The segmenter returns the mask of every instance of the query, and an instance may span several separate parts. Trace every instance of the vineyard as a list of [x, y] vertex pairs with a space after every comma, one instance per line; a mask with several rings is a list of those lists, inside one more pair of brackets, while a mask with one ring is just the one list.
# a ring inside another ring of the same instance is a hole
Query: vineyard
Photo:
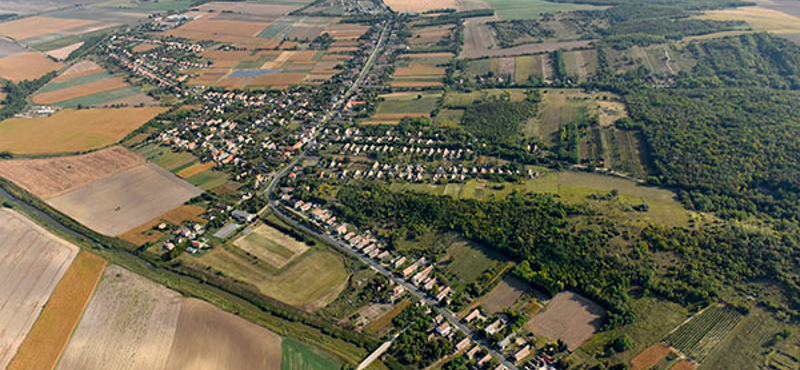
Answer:
[[741, 319], [741, 315], [733, 309], [720, 305], [715, 305], [696, 315], [667, 336], [664, 341], [685, 355], [697, 361], [701, 361], [707, 357], [725, 338], [734, 328]]

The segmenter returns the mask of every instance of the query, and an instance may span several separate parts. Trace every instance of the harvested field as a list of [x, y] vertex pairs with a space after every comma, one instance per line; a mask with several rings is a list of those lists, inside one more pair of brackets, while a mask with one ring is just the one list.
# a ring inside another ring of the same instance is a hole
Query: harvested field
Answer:
[[60, 69], [62, 67], [61, 63], [55, 62], [49, 59], [42, 54], [37, 52], [28, 52], [7, 57], [0, 59], [0, 78], [2, 78], [17, 82], [24, 80], [32, 80], [40, 77], [52, 71]]
[[63, 60], [67, 58], [74, 51], [81, 47], [85, 42], [79, 42], [74, 44], [73, 44], [49, 51], [46, 52], [46, 54], [58, 60]]
[[524, 294], [532, 292], [532, 289], [525, 283], [513, 277], [504, 277], [502, 281], [484, 297], [483, 297], [481, 305], [484, 309], [486, 313], [492, 314], [502, 312], [506, 308], [510, 307]]
[[184, 222], [189, 221], [203, 224], [207, 221], [200, 217], [205, 211], [203, 207], [192, 205], [182, 205], [150, 221], [120, 235], [120, 238], [128, 241], [138, 246], [141, 246], [148, 242], [154, 242], [160, 239], [164, 234], [159, 231], [153, 230], [159, 223], [164, 222], [174, 225], [180, 225]]
[[96, 292], [66, 348], [57, 366], [59, 370], [79, 370], [163, 369], [167, 361], [181, 310], [181, 296], [177, 293], [117, 266], [110, 266], [106, 270]]
[[456, 0], [385, 0], [384, 3], [396, 12], [417, 12], [419, 13], [431, 10], [442, 9], [459, 9], [459, 2]]
[[13, 41], [4, 37], [0, 37], [0, 59], [15, 55], [26, 52], [27, 49]]
[[777, 34], [791, 34], [800, 32], [800, 16], [790, 14], [777, 10], [759, 6], [753, 7], [743, 7], [732, 9], [728, 9], [708, 11], [700, 17], [700, 19], [721, 20], [737, 20], [744, 21], [751, 25], [756, 31], [764, 31]]
[[46, 369], [53, 369], [57, 362], [79, 320], [101, 277], [105, 266], [105, 260], [86, 251], [81, 251], [73, 261], [71, 265], [58, 284], [36, 322], [20, 347], [7, 370]]
[[202, 193], [200, 189], [184, 181], [155, 165], [148, 163], [93, 183], [73, 191], [48, 200], [48, 204], [85, 225], [105, 235], [117, 236], [181, 205], [186, 201]]
[[303, 243], [295, 239], [268, 225], [262, 224], [257, 227], [249, 233], [236, 240], [233, 244], [237, 247], [255, 256], [259, 259], [268, 263], [277, 269], [283, 268], [290, 262], [300, 256], [310, 248]]
[[104, 69], [92, 61], [85, 60], [76, 63], [71, 66], [64, 71], [58, 76], [51, 80], [51, 83], [55, 82], [59, 82], [75, 78], [93, 74], [102, 72]]
[[137, 53], [143, 53], [160, 47], [162, 45], [150, 44], [139, 44], [132, 48], [132, 52]]
[[209, 170], [215, 166], [215, 163], [211, 161], [204, 163], [197, 163], [190, 166], [176, 173], [180, 177], [185, 179], [191, 177], [207, 170]]
[[122, 78], [111, 78], [97, 81], [68, 88], [61, 89], [45, 93], [35, 95], [32, 100], [37, 104], [46, 105], [50, 105], [72, 99], [117, 89], [124, 87], [129, 86]]
[[204, 13], [212, 12], [219, 13], [226, 13], [234, 16], [239, 15], [245, 15], [258, 16], [267, 19], [276, 19], [281, 16], [285, 15], [294, 10], [302, 7], [303, 2], [287, 1], [282, 1], [269, 4], [253, 2], [246, 2], [234, 3], [221, 1], [204, 4], [195, 8]]
[[75, 156], [40, 159], [17, 159], [0, 161], [0, 176], [8, 179], [35, 196], [46, 199], [66, 193], [107, 177], [143, 164], [145, 160], [140, 156], [120, 146], [110, 148], [87, 154]]
[[4, 209], [0, 209], [0, 254], [0, 299], [3, 303], [0, 307], [0, 327], [2, 331], [0, 338], [0, 368], [6, 368], [36, 320], [40, 315], [42, 309], [78, 252], [77, 247], [55, 236], [15, 211]]
[[672, 351], [671, 348], [662, 344], [654, 344], [646, 349], [634, 358], [631, 361], [631, 370], [647, 370], [659, 363], [663, 359]]
[[562, 339], [570, 349], [576, 349], [589, 339], [598, 329], [607, 312], [597, 304], [577, 294], [570, 292], [562, 292], [553, 297], [542, 312], [532, 317], [525, 325], [526, 329], [550, 339]]
[[44, 16], [34, 16], [0, 24], [0, 35], [6, 36], [16, 40], [20, 40], [62, 31], [98, 23], [98, 22], [89, 20], [57, 18]]
[[32, 118], [12, 118], [0, 123], [0, 151], [7, 151], [17, 154], [41, 154], [78, 152], [101, 148], [117, 142], [136, 129], [166, 109], [159, 107], [141, 108], [96, 109], [84, 110], [62, 110], [48, 117]]
[[213, 19], [204, 17], [189, 22], [175, 29], [165, 32], [164, 35], [168, 36], [181, 37], [196, 40], [211, 40], [221, 42], [227, 42], [240, 44], [255, 45], [265, 44], [269, 40], [256, 37], [258, 34], [270, 24], [267, 22], [253, 22], [217, 19]]
[[281, 336], [232, 314], [223, 311], [206, 302], [194, 299], [186, 299], [181, 303], [180, 314], [165, 369], [170, 370], [192, 369], [197, 370], [214, 370], [218, 369], [235, 370], [261, 369], [270, 370], [281, 370]]

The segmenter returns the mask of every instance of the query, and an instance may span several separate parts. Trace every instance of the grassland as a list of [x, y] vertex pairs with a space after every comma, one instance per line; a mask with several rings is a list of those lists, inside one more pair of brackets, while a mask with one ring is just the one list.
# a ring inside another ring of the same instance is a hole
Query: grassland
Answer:
[[496, 268], [506, 261], [500, 254], [485, 249], [475, 244], [465, 241], [459, 240], [452, 244], [441, 262], [445, 264], [444, 273], [451, 275], [455, 278], [454, 285], [462, 287], [477, 281], [478, 279], [486, 270]]
[[402, 118], [407, 117], [415, 118], [422, 117], [430, 117], [430, 113], [435, 109], [441, 96], [441, 93], [424, 93], [405, 92], [401, 93], [393, 93], [380, 96], [383, 100], [378, 103], [375, 114], [365, 121], [368, 123], [377, 123], [377, 122], [390, 124], [399, 122]]
[[444, 99], [444, 106], [450, 108], [463, 109], [467, 108], [475, 101], [479, 99], [494, 97], [498, 97], [508, 94], [512, 101], [522, 101], [527, 97], [525, 89], [487, 89], [485, 90], [466, 92], [448, 92]]
[[595, 6], [565, 3], [550, 2], [542, 0], [486, 0], [491, 6], [502, 20], [527, 19], [534, 19], [545, 13], [566, 12], [580, 10], [599, 9]]
[[634, 299], [630, 304], [637, 318], [634, 323], [612, 330], [598, 333], [579, 350], [585, 353], [590, 354], [604, 351], [606, 345], [620, 336], [627, 335], [633, 340], [634, 346], [628, 351], [614, 355], [614, 359], [622, 362], [627, 363], [651, 345], [657, 343], [661, 338], [683, 322], [689, 315], [687, 309], [677, 304], [659, 299], [649, 297]]
[[255, 264], [239, 255], [222, 248], [217, 248], [199, 258], [187, 257], [186, 262], [195, 263], [220, 271], [226, 275], [255, 286], [261, 293], [285, 303], [308, 310], [315, 310], [325, 306], [334, 300], [346, 286], [348, 274], [341, 257], [329, 251], [323, 250], [313, 250], [305, 253], [280, 271], [276, 271], [269, 266]]
[[105, 260], [85, 251], [81, 251], [75, 258], [67, 271], [59, 282], [41, 313], [28, 334], [7, 370], [46, 369], [53, 369], [66, 344], [77, 324], [102, 275], [105, 265]]
[[77, 247], [53, 235], [15, 211], [0, 209], [0, 254], [0, 299], [3, 303], [0, 307], [0, 326], [3, 334], [0, 338], [0, 367], [5, 368], [9, 363], [38, 318], [42, 309], [68, 269], [78, 251]]
[[267, 225], [259, 225], [250, 232], [236, 240], [233, 244], [237, 247], [247, 252], [277, 269], [281, 269], [293, 260], [307, 251], [309, 247], [302, 243], [272, 227]]
[[340, 363], [333, 358], [305, 344], [289, 338], [283, 340], [281, 347], [281, 353], [280, 370], [334, 370], [340, 368]]
[[160, 113], [167, 109], [157, 107], [155, 108], [131, 108], [76, 110], [62, 110], [48, 117], [34, 118], [12, 118], [0, 123], [0, 151], [7, 151], [17, 154], [45, 154], [81, 152], [104, 147], [119, 141], [131, 132]]

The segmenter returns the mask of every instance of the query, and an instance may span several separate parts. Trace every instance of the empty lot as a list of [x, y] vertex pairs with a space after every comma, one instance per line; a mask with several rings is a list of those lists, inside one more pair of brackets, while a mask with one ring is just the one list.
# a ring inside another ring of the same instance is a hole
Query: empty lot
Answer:
[[579, 347], [590, 338], [597, 330], [606, 314], [605, 310], [595, 303], [577, 294], [570, 292], [562, 292], [553, 297], [546, 307], [544, 311], [534, 316], [525, 325], [526, 329], [537, 334], [542, 335], [550, 339], [561, 339], [573, 350]]
[[4, 209], [0, 209], [0, 272], [0, 351], [0, 368], [5, 368], [16, 353], [18, 348], [38, 317], [43, 307], [58, 283], [67, 270], [78, 251], [77, 247], [57, 238], [39, 226], [14, 211]]
[[51, 199], [47, 201], [50, 205], [87, 226], [105, 235], [117, 236], [181, 205], [188, 200], [202, 193], [200, 189], [184, 181], [155, 165], [149, 163], [128, 170]]

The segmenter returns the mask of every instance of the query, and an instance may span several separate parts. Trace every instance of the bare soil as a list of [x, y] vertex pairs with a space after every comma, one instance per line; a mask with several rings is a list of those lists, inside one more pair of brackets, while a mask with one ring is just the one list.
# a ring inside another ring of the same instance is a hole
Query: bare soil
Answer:
[[563, 292], [556, 295], [547, 305], [544, 311], [534, 316], [525, 324], [525, 328], [530, 331], [544, 336], [551, 339], [561, 339], [573, 350], [579, 347], [596, 333], [606, 314], [605, 310], [597, 304], [575, 293], [569, 292]]

